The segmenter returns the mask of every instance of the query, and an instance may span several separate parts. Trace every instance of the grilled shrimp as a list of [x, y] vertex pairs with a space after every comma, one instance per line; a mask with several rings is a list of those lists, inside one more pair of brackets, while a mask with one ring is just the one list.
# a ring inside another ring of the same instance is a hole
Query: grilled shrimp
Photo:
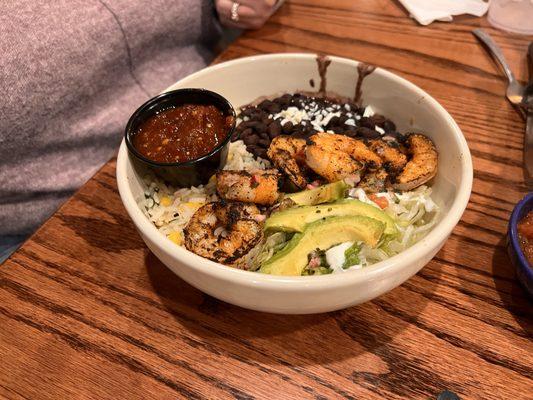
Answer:
[[373, 151], [381, 158], [386, 170], [392, 174], [392, 175], [396, 175], [401, 172], [407, 163], [407, 156], [403, 153], [397, 148], [391, 146], [386, 142], [382, 140], [371, 140], [369, 147]]
[[229, 170], [217, 172], [217, 191], [221, 198], [228, 200], [254, 203], [264, 205], [271, 205], [275, 203], [280, 196], [278, 186], [280, 175], [276, 169], [269, 170], [259, 170], [251, 172], [245, 171], [233, 171]]
[[303, 160], [303, 155], [306, 143], [304, 139], [290, 137], [288, 136], [280, 135], [273, 139], [268, 149], [267, 154], [276, 167], [286, 174], [291, 182], [297, 187], [301, 189], [305, 188], [308, 182], [304, 174], [304, 168], [300, 166]]
[[363, 142], [346, 136], [326, 133], [319, 133], [309, 137], [309, 143], [305, 150], [306, 162], [309, 167], [314, 171], [331, 182], [337, 181], [350, 176], [358, 176], [365, 168], [374, 169], [380, 168], [382, 163], [380, 157], [369, 149]]
[[438, 154], [432, 141], [424, 135], [418, 134], [412, 134], [407, 138], [408, 152], [411, 157], [402, 172], [397, 176], [396, 181], [393, 187], [400, 190], [405, 191], [411, 190], [425, 183], [435, 176], [437, 171], [438, 158]]
[[259, 243], [262, 238], [262, 225], [253, 217], [261, 214], [256, 205], [237, 202], [227, 202], [221, 201], [206, 204], [197, 210], [187, 225], [184, 230], [184, 241], [187, 249], [203, 257], [225, 264], [238, 264], [240, 258], [247, 254], [251, 249]]
[[369, 193], [376, 193], [385, 191], [387, 182], [388, 174], [384, 169], [380, 169], [375, 171], [370, 171], [366, 173], [357, 186], [357, 187], [362, 189]]

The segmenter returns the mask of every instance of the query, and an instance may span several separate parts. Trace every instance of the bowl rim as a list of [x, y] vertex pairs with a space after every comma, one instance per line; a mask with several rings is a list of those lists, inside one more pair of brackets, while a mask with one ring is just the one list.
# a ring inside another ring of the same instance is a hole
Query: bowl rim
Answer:
[[[520, 264], [523, 270], [527, 276], [528, 280], [533, 281], [533, 268], [530, 264], [525, 255], [521, 247], [519, 242], [517, 224], [518, 226], [519, 219], [524, 218], [520, 214], [523, 208], [530, 203], [533, 203], [533, 192], [529, 192], [516, 204], [512, 212], [511, 216], [509, 220], [509, 234], [511, 245], [514, 251], [518, 258]], [[533, 212], [533, 206], [531, 210]]]
[[[125, 141], [128, 151], [134, 156], [143, 162], [154, 167], [181, 167], [194, 165], [211, 157], [223, 149], [229, 142], [234, 133], [236, 126], [236, 113], [234, 107], [226, 98], [219, 94], [210, 90], [202, 88], [181, 88], [179, 89], [167, 90], [151, 98], [136, 109], [129, 119], [124, 130], [123, 140]], [[132, 141], [135, 134], [132, 131], [132, 126], [137, 118], [148, 109], [155, 105], [166, 98], [170, 97], [183, 95], [185, 96], [192, 93], [198, 93], [216, 98], [223, 103], [227, 105], [229, 113], [234, 119], [228, 133], [220, 143], [209, 152], [194, 159], [181, 162], [160, 162], [147, 158], [138, 151]]]
[[[465, 138], [456, 122], [440, 103], [426, 92], [408, 80], [378, 66], [373, 74], [381, 75], [398, 82], [410, 90], [425, 98], [433, 109], [445, 117], [460, 148], [461, 183], [457, 187], [457, 192], [449, 210], [426, 236], [409, 248], [386, 260], [358, 270], [352, 270], [346, 273], [315, 276], [289, 276], [271, 275], [237, 269], [206, 259], [167, 239], [148, 219], [141, 210], [128, 187], [128, 180], [126, 174], [128, 155], [123, 141], [120, 148], [117, 160], [117, 183], [121, 198], [128, 213], [141, 233], [149, 236], [151, 241], [161, 250], [173, 258], [202, 274], [208, 274], [219, 280], [244, 285], [290, 291], [297, 289], [302, 290], [350, 286], [357, 283], [378, 280], [383, 274], [394, 273], [404, 268], [412, 262], [428, 255], [445, 241], [459, 221], [469, 201], [473, 179], [473, 166], [470, 151]], [[264, 60], [283, 60], [287, 61], [303, 59], [316, 61], [317, 53], [275, 53], [271, 54], [257, 55], [235, 59], [211, 66], [187, 76], [170, 86], [168, 90], [174, 89], [177, 84], [185, 84], [192, 79], [240, 64]], [[352, 59], [327, 55], [335, 63], [347, 64], [357, 68], [360, 62]]]

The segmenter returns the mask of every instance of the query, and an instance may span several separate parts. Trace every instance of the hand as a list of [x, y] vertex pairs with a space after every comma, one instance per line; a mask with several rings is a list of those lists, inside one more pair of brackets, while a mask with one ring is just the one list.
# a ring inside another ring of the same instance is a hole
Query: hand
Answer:
[[238, 10], [239, 20], [236, 22], [231, 20], [231, 11], [234, 0], [215, 0], [215, 4], [219, 17], [221, 23], [225, 26], [233, 28], [248, 29], [258, 29], [263, 26], [274, 11], [277, 0], [238, 0], [235, 2], [239, 4]]

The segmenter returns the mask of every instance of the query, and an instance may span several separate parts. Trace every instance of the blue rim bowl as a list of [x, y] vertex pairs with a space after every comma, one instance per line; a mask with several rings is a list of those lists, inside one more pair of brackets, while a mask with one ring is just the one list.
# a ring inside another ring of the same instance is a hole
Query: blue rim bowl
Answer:
[[509, 220], [507, 240], [507, 250], [512, 263], [517, 271], [517, 275], [519, 280], [529, 293], [529, 295], [533, 297], [533, 268], [529, 263], [519, 243], [517, 224], [527, 215], [529, 211], [533, 210], [533, 192], [529, 192], [515, 207]]

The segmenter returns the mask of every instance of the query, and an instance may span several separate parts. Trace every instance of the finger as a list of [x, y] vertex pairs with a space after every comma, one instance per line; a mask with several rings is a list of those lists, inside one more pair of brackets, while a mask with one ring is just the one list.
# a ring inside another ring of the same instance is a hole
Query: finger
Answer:
[[245, 5], [240, 5], [238, 8], [238, 21], [231, 20], [231, 8], [234, 2], [230, 0], [222, 0], [217, 3], [217, 11], [219, 15], [219, 20], [224, 26], [232, 28], [247, 29], [258, 29], [265, 23], [268, 18], [268, 15], [261, 15]]
[[230, 28], [249, 29], [258, 29], [263, 26], [267, 19], [263, 18], [254, 17], [248, 18], [241, 18], [240, 17], [238, 21], [234, 21], [227, 17], [220, 17], [220, 23], [225, 26]]
[[222, 18], [221, 16], [220, 20], [221, 24], [225, 26], [230, 28], [247, 29], [259, 29], [263, 25], [265, 21], [256, 18], [243, 20], [241, 19], [237, 22], [233, 21], [229, 18]]
[[245, 9], [252, 10], [255, 15], [264, 16], [269, 16], [273, 12], [274, 8], [272, 2], [275, 4], [277, 0], [237, 0], [235, 1], [231, 0], [219, 0], [219, 4], [221, 8], [228, 12], [231, 12], [231, 8], [234, 2], [239, 3], [239, 15], [241, 9]]
[[[231, 0], [220, 0], [216, 5], [218, 14], [220, 19], [226, 19], [231, 20], [231, 13], [232, 7], [235, 2]], [[240, 20], [242, 21], [256, 17], [257, 14], [255, 10], [248, 6], [238, 3], [240, 4], [237, 10], [238, 15]]]

